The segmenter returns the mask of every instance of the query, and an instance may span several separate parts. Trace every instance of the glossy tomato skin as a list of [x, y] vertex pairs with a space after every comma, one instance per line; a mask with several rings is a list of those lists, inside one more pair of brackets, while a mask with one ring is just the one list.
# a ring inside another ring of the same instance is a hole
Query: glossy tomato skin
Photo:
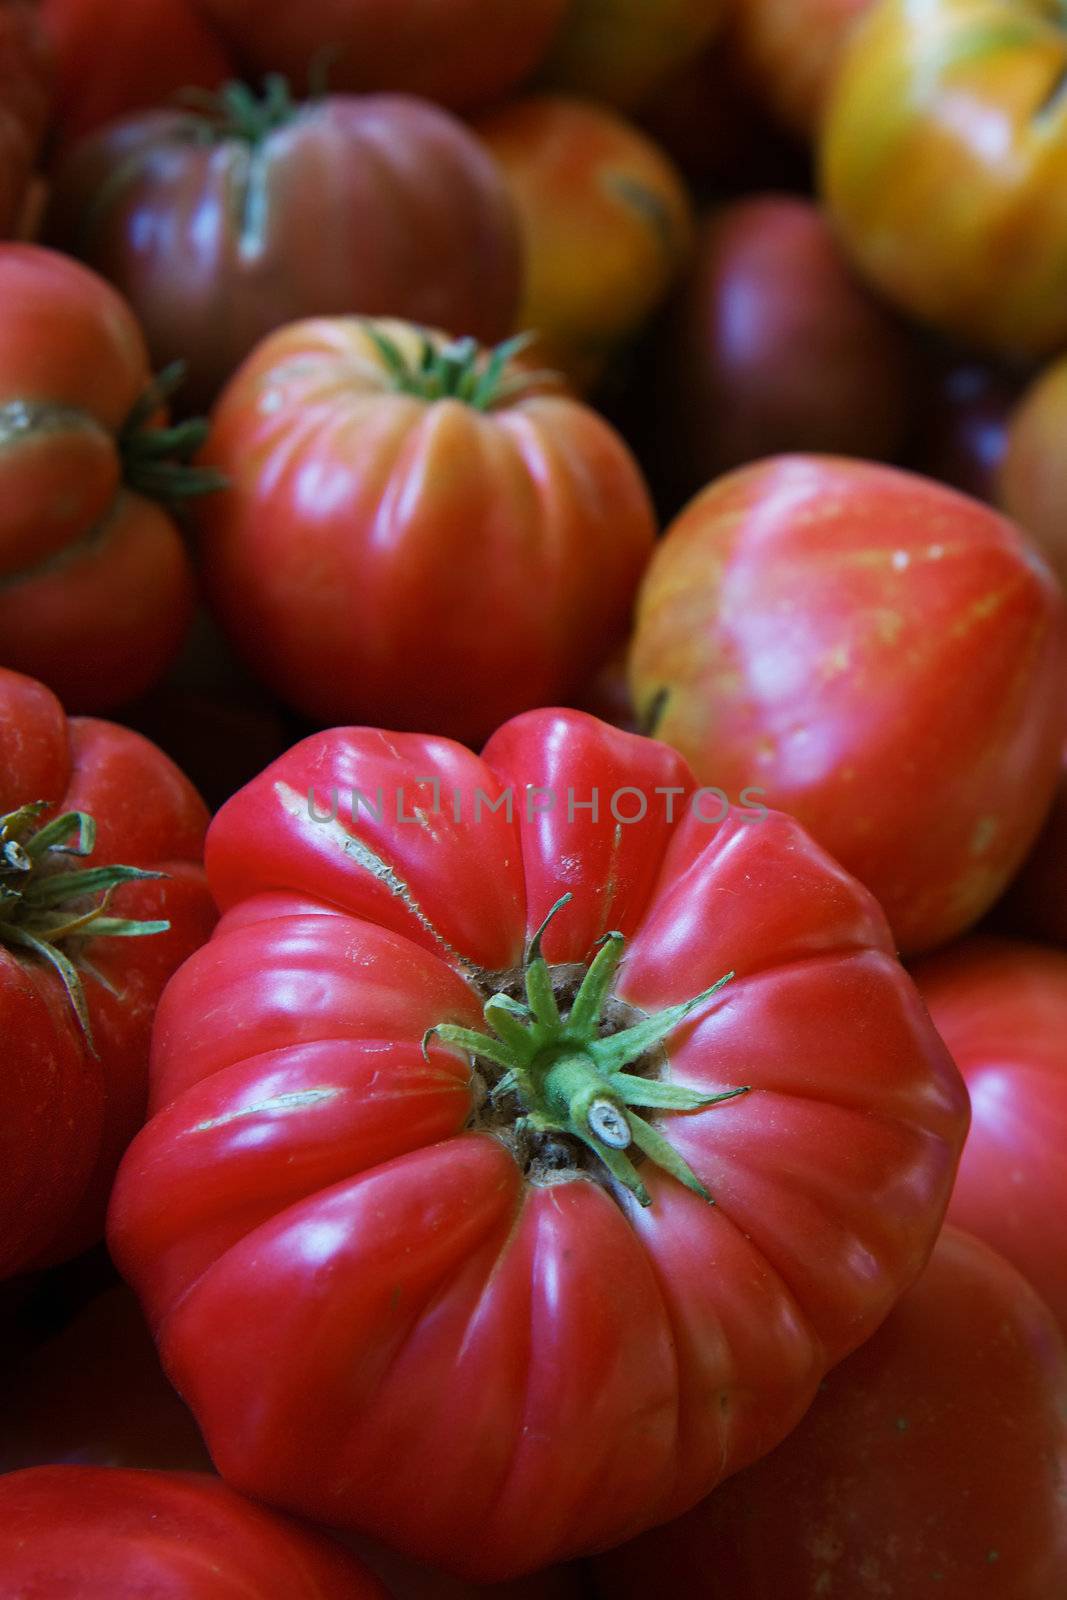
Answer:
[[80, 144], [58, 171], [46, 228], [51, 241], [88, 261], [126, 295], [143, 323], [154, 363], [188, 362], [183, 403], [201, 407], [209, 403], [260, 339], [285, 324], [315, 314], [395, 315], [494, 343], [513, 331], [520, 281], [519, 241], [514, 211], [499, 171], [478, 142], [451, 114], [404, 96], [335, 97], [307, 103], [252, 151], [244, 138], [194, 139], [190, 129], [211, 130], [208, 119], [164, 110], [122, 120]]
[[[245, 660], [281, 697], [321, 723], [364, 717], [394, 727], [433, 729], [474, 742], [517, 711], [567, 697], [624, 636], [636, 587], [655, 536], [652, 508], [639, 470], [619, 436], [597, 415], [563, 393], [535, 391], [483, 412], [453, 398], [432, 403], [394, 390], [387, 368], [359, 322], [340, 320], [301, 323], [265, 340], [226, 390], [216, 411], [205, 460], [227, 476], [231, 486], [201, 508], [203, 572], [214, 609]], [[420, 331], [397, 324], [379, 324], [410, 357], [420, 348]]]
[[1067, 1116], [1067, 953], [1031, 944], [985, 937], [966, 941], [916, 967], [916, 977], [933, 1019], [967, 1082], [973, 1106], [973, 1123], [951, 1203], [950, 1217], [1000, 1251], [1031, 1280], [1067, 1330], [1067, 1264], [1063, 1248], [1063, 1221], [1067, 1199], [1062, 1153]]
[[1064, 421], [1067, 416], [1067, 362], [1060, 358], [1039, 375], [1022, 395], [1008, 421], [1004, 453], [996, 485], [998, 504], [1036, 539], [1062, 581], [1067, 584], [1067, 499], [1067, 472], [1062, 445]]
[[694, 261], [659, 347], [654, 401], [663, 455], [674, 454], [680, 489], [687, 497], [724, 470], [788, 449], [892, 459], [904, 441], [911, 398], [912, 353], [906, 333], [851, 273], [820, 210], [804, 198], [769, 194], [750, 197], [710, 213], [698, 232]]
[[[612, 1543], [697, 1501], [720, 1478], [768, 1450], [798, 1419], [825, 1369], [868, 1335], [925, 1262], [949, 1191], [968, 1112], [961, 1084], [900, 966], [875, 903], [784, 816], [708, 825], [692, 807], [692, 778], [676, 752], [574, 712], [536, 711], [504, 725], [479, 757], [445, 740], [353, 728], [310, 737], [224, 807], [212, 826], [206, 861], [224, 916], [216, 935], [169, 986], [153, 1041], [153, 1117], [128, 1155], [113, 1196], [109, 1241], [155, 1328], [166, 1370], [194, 1410], [222, 1475], [270, 1502], [373, 1533], [404, 1552], [484, 1583]], [[564, 890], [574, 897], [548, 926], [543, 954], [555, 968], [588, 961], [607, 929], [629, 939], [616, 998], [651, 1014], [734, 971], [730, 985], [666, 1045], [673, 1075], [692, 1084], [753, 1086], [716, 1110], [660, 1123], [715, 1198], [714, 1206], [647, 1164], [648, 1208], [565, 1163], [539, 1181], [477, 1120], [469, 1061], [425, 1034], [444, 1018], [476, 1028], [484, 998], [522, 959], [526, 941]]]
[[563, 95], [534, 95], [492, 111], [475, 124], [476, 131], [500, 165], [517, 206], [527, 262], [520, 325], [537, 331], [536, 357], [584, 390], [594, 385], [611, 355], [636, 334], [664, 297], [688, 256], [692, 231], [691, 209], [684, 185], [668, 159], [644, 133], [606, 108]]
[[183, 542], [173, 519], [144, 495], [125, 485], [119, 437], [127, 418], [150, 384], [151, 374], [143, 336], [129, 307], [109, 285], [76, 262], [34, 245], [0, 245], [0, 664], [41, 677], [76, 711], [104, 711], [147, 691], [177, 653], [193, 613], [194, 582]]
[[13, 1596], [48, 1595], [50, 1600], [113, 1600], [116, 1595], [141, 1595], [159, 1600], [290, 1600], [388, 1600], [387, 1591], [358, 1560], [321, 1534], [245, 1500], [216, 1479], [205, 1475], [54, 1465], [5, 1475], [0, 1481], [0, 1592]]
[[730, 15], [730, 42], [750, 81], [785, 125], [801, 136], [809, 139], [817, 133], [823, 110], [848, 40], [858, 20], [871, 8], [872, 0], [733, 0]]
[[725, 0], [607, 0], [572, 0], [556, 36], [542, 75], [546, 83], [557, 89], [634, 111], [646, 104], [671, 74], [696, 57], [717, 32], [728, 10]]
[[40, 683], [0, 669], [0, 816], [32, 801], [46, 800], [53, 815], [81, 809], [94, 817], [98, 829], [90, 866], [119, 862], [166, 873], [165, 878], [121, 884], [109, 905], [115, 917], [170, 920], [170, 931], [147, 937], [87, 940], [83, 954], [99, 977], [86, 973], [83, 984], [98, 1058], [94, 1058], [53, 968], [0, 942], [0, 1028], [5, 1040], [5, 1114], [0, 1131], [0, 1277], [70, 1255], [99, 1237], [111, 1179], [123, 1149], [144, 1118], [148, 1046], [154, 1007], [170, 974], [208, 936], [216, 916], [199, 862], [208, 814], [186, 778], [149, 742], [127, 729], [93, 719], [67, 719], [55, 697]]
[[36, 153], [43, 134], [51, 100], [52, 66], [33, 0], [0, 0], [0, 240], [13, 235], [19, 222]]
[[866, 275], [910, 314], [985, 350], [1036, 356], [1060, 348], [1067, 339], [1067, 301], [1063, 295], [1062, 264], [1067, 234], [1067, 105], [1059, 91], [1067, 61], [1067, 36], [1061, 8], [1044, 0], [883, 0], [856, 30], [847, 47], [824, 117], [821, 144], [822, 187], [841, 238]]
[[299, 93], [329, 50], [327, 64], [331, 89], [358, 92], [389, 90], [403, 91], [456, 107], [477, 106], [501, 97], [521, 82], [541, 61], [565, 10], [566, 0], [387, 0], [305, 0], [305, 4], [279, 6], [275, 0], [195, 0], [202, 12], [217, 28], [245, 69], [256, 77], [267, 72], [284, 72]]
[[941, 944], [978, 919], [1001, 893], [1033, 842], [1052, 797], [1063, 736], [1067, 632], [1062, 591], [1034, 547], [1006, 520], [951, 490], [895, 469], [831, 457], [778, 457], [726, 476], [696, 498], [675, 521], [652, 561], [640, 595], [629, 669], [639, 718], [688, 756], [701, 780], [737, 795], [746, 784], [763, 787], [766, 803], [789, 811], [881, 900], [902, 950], [915, 952]]
[[[212, 1473], [212, 1463], [192, 1415], [167, 1380], [135, 1295], [125, 1287], [114, 1287], [95, 1297], [61, 1332], [24, 1356], [0, 1381], [0, 1402], [5, 1420], [0, 1445], [0, 1473], [51, 1465], [150, 1470], [171, 1473]], [[418, 1565], [370, 1539], [338, 1536], [384, 1583], [395, 1600], [578, 1600], [585, 1592], [576, 1569], [556, 1567], [528, 1579], [484, 1589]]]
[[133, 112], [166, 104], [181, 91], [189, 88], [216, 89], [232, 72], [221, 42], [196, 8], [195, 0], [139, 0], [133, 5], [115, 5], [109, 0], [41, 0], [41, 16], [56, 60], [56, 107], [52, 131], [52, 150], [61, 150], [110, 121]]
[[597, 1566], [601, 1594], [633, 1600], [651, 1592], [713, 1594], [716, 1600], [880, 1600], [884, 1596], [1048, 1600], [1067, 1586], [1067, 1530], [1062, 1512], [1067, 1466], [1067, 1349], [1047, 1307], [1014, 1267], [977, 1240], [951, 1227], [942, 1234], [928, 1268], [869, 1342], [827, 1377], [810, 1411], [789, 1439], [764, 1461], [737, 1477], [687, 1517], [605, 1557]]

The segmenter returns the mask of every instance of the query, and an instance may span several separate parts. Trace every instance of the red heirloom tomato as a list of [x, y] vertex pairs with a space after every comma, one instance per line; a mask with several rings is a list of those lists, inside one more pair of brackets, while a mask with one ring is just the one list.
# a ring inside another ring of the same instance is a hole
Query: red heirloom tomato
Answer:
[[220, 31], [250, 72], [282, 71], [299, 85], [325, 65], [333, 88], [347, 90], [403, 90], [461, 108], [487, 102], [511, 90], [537, 66], [545, 53], [569, 0], [307, 0], [279, 5], [278, 0], [195, 0], [202, 12]]
[[556, 36], [543, 76], [553, 86], [633, 110], [643, 105], [672, 73], [697, 56], [718, 29], [726, 12], [726, 0], [570, 0], [563, 23]]
[[825, 1370], [870, 1334], [925, 1262], [947, 1200], [968, 1115], [962, 1084], [901, 966], [876, 903], [786, 816], [724, 811], [673, 750], [573, 711], [534, 711], [503, 726], [479, 758], [449, 740], [347, 728], [307, 738], [221, 809], [208, 836], [208, 877], [225, 913], [217, 934], [169, 986], [154, 1035], [153, 1116], [127, 1156], [113, 1195], [109, 1236], [115, 1260], [141, 1296], [170, 1376], [193, 1409], [222, 1475], [262, 1499], [382, 1538], [405, 1553], [484, 1582], [613, 1543], [692, 1505], [725, 1476], [772, 1447], [800, 1417]]
[[1007, 354], [1041, 355], [1067, 343], [1067, 294], [1063, 289], [1067, 240], [1067, 98], [1062, 91], [1067, 65], [1067, 15], [1060, 0], [881, 0], [856, 29], [844, 53], [823, 118], [821, 149], [822, 185], [839, 235], [868, 277], [910, 313], [968, 342]]
[[209, 934], [215, 915], [199, 862], [207, 816], [201, 800], [178, 769], [148, 741], [127, 729], [90, 719], [68, 719], [44, 685], [0, 669], [0, 1031], [4, 1052], [4, 1113], [0, 1123], [0, 1277], [74, 1252], [99, 1236], [110, 1181], [122, 1150], [144, 1117], [150, 1025], [159, 993], [172, 972]]
[[10, 234], [18, 223], [37, 147], [44, 130], [50, 97], [51, 67], [33, 0], [0, 0], [0, 239]]
[[[192, 1415], [167, 1380], [135, 1296], [127, 1288], [115, 1288], [97, 1296], [63, 1331], [28, 1354], [7, 1374], [0, 1390], [0, 1472], [54, 1464], [208, 1472], [212, 1464]], [[374, 1541], [350, 1535], [343, 1540], [378, 1575], [398, 1600], [578, 1600], [585, 1593], [575, 1568], [555, 1567], [524, 1580], [485, 1589], [411, 1562]]]
[[1062, 1156], [1067, 1132], [1067, 953], [1039, 946], [977, 937], [917, 966], [916, 977], [933, 1019], [968, 1084], [973, 1108], [973, 1124], [951, 1203], [950, 1217], [1001, 1251], [1029, 1277], [1067, 1329], [1067, 1251], [1064, 1247], [1064, 1217], [1067, 1212], [1067, 1177]]
[[41, 0], [42, 18], [56, 57], [58, 102], [53, 137], [61, 148], [112, 119], [161, 104], [188, 87], [217, 88], [229, 74], [229, 64], [219, 39], [198, 12], [193, 0], [137, 0], [124, 4], [109, 0]]
[[245, 659], [283, 698], [322, 722], [365, 719], [410, 729], [426, 727], [473, 742], [517, 711], [569, 697], [622, 639], [656, 529], [647, 489], [623, 441], [598, 415], [509, 362], [505, 346], [493, 354], [402, 324], [341, 320], [298, 323], [264, 342], [227, 388], [216, 410], [206, 460], [223, 471], [231, 487], [203, 508], [202, 566], [217, 613]]
[[810, 137], [818, 131], [821, 115], [850, 34], [858, 18], [871, 8], [872, 0], [731, 0], [730, 40], [748, 76], [781, 120], [800, 135]]
[[52, 241], [89, 262], [123, 290], [141, 319], [156, 363], [188, 362], [188, 398], [199, 405], [210, 400], [262, 337], [301, 317], [347, 313], [400, 316], [492, 342], [512, 331], [520, 286], [519, 240], [513, 205], [496, 165], [469, 131], [442, 109], [401, 96], [335, 97], [294, 104], [283, 79], [273, 78], [261, 99], [241, 85], [231, 85], [202, 112], [160, 111], [126, 119], [79, 143], [59, 170], [45, 227]]
[[1067, 1348], [1047, 1308], [1017, 1271], [977, 1240], [948, 1228], [924, 1273], [871, 1340], [828, 1377], [810, 1411], [789, 1439], [757, 1466], [737, 1477], [689, 1515], [598, 1562], [599, 1590], [612, 1600], [644, 1600], [649, 1594], [714, 1596], [714, 1600], [977, 1600], [1048, 1600], [1067, 1592]]
[[663, 456], [674, 455], [683, 492], [691, 493], [721, 471], [782, 450], [808, 450], [877, 457], [892, 457], [904, 441], [910, 401], [911, 350], [906, 334], [852, 275], [819, 209], [805, 199], [774, 195], [748, 197], [709, 215], [699, 231], [694, 264], [660, 344], [653, 402]]
[[826, 457], [779, 457], [731, 474], [706, 490], [675, 521], [652, 561], [639, 600], [629, 671], [640, 725], [677, 746], [703, 781], [734, 793], [758, 785], [767, 803], [790, 812], [881, 900], [901, 948], [913, 952], [939, 945], [978, 919], [1000, 894], [1032, 844], [1052, 798], [1067, 714], [1067, 623], [1062, 593], [1037, 552], [1016, 528], [987, 508], [931, 481], [888, 468]]
[[192, 616], [194, 584], [183, 542], [166, 504], [212, 486], [215, 481], [180, 464], [202, 442], [205, 427], [195, 422], [174, 430], [159, 424], [160, 407], [173, 374], [153, 385], [142, 334], [127, 304], [101, 279], [73, 261], [32, 245], [0, 245], [0, 663], [43, 678], [73, 709], [95, 711], [115, 706], [147, 690], [176, 654]]
[[662, 300], [688, 256], [692, 229], [691, 207], [684, 185], [668, 159], [639, 129], [598, 105], [547, 94], [517, 101], [489, 114], [476, 124], [476, 130], [500, 165], [516, 203], [524, 237], [526, 268], [520, 324], [538, 332], [537, 355], [584, 390], [595, 382], [612, 354], [635, 335]]
[[120, 1596], [149, 1600], [318, 1600], [388, 1600], [387, 1592], [362, 1563], [325, 1536], [244, 1499], [216, 1479], [205, 1475], [55, 1465], [0, 1476], [0, 1594], [19, 1600], [47, 1596], [49, 1600], [114, 1600]]

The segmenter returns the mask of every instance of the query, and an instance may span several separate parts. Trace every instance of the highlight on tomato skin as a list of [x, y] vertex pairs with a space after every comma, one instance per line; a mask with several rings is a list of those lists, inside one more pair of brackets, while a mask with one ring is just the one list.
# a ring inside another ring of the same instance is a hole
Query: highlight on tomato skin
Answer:
[[517, 216], [502, 175], [477, 138], [452, 114], [413, 95], [306, 93], [302, 84], [274, 71], [260, 82], [229, 81], [215, 93], [191, 93], [181, 105], [155, 107], [110, 122], [75, 144], [55, 166], [43, 228], [47, 242], [88, 263], [124, 293], [142, 323], [155, 367], [185, 363], [184, 405], [205, 410], [260, 340], [303, 317], [351, 315], [406, 318], [493, 343], [514, 332], [523, 270]]
[[932, 1018], [967, 1083], [973, 1109], [972, 1125], [950, 1205], [949, 1219], [984, 1240], [1023, 1272], [1067, 1330], [1067, 1267], [1062, 1246], [1062, 1220], [1067, 1199], [1061, 1155], [1064, 1128], [1067, 1123], [1067, 951], [987, 934], [963, 941], [915, 965], [912, 971]]
[[1062, 1510], [1067, 1457], [1067, 1345], [1048, 1308], [1017, 1270], [988, 1247], [957, 1228], [945, 1228], [926, 1271], [868, 1343], [827, 1377], [808, 1414], [788, 1440], [759, 1464], [738, 1475], [687, 1516], [601, 1558], [595, 1565], [598, 1595], [633, 1600], [650, 1592], [702, 1593], [710, 1572], [721, 1600], [813, 1600], [824, 1593], [854, 1600], [933, 1594], [956, 1600], [1000, 1592], [1017, 1600], [1049, 1600], [1067, 1584], [1067, 1535]]
[[225, 805], [211, 825], [205, 861], [223, 921], [167, 988], [154, 1031], [150, 1119], [127, 1155], [111, 1200], [109, 1247], [143, 1304], [168, 1373], [193, 1411], [220, 1472], [236, 1487], [291, 1511], [376, 1536], [406, 1555], [474, 1582], [500, 1581], [610, 1544], [684, 1509], [791, 1430], [829, 1367], [867, 1337], [923, 1267], [941, 1224], [969, 1115], [962, 1083], [898, 960], [880, 908], [788, 818], [739, 798], [724, 810], [669, 747], [571, 711], [537, 711], [505, 723], [479, 757], [447, 739], [353, 727], [308, 736]]
[[196, 507], [201, 571], [210, 605], [244, 663], [281, 699], [318, 725], [353, 722], [448, 735], [477, 745], [512, 714], [570, 698], [625, 636], [635, 593], [655, 538], [655, 517], [645, 479], [624, 440], [597, 411], [573, 398], [559, 379], [527, 364], [524, 335], [491, 349], [404, 322], [325, 317], [293, 324], [264, 340], [234, 376], [217, 405], [201, 462], [227, 479], [227, 488]]
[[1041, 829], [1056, 786], [1067, 716], [1067, 609], [1061, 587], [1032, 539], [993, 510], [928, 479], [868, 462], [800, 455], [767, 458], [717, 480], [685, 507], [656, 549], [640, 590], [628, 674], [640, 725], [677, 746], [700, 778], [738, 792], [746, 783], [762, 786], [767, 802], [790, 812], [880, 900], [903, 952], [930, 951], [972, 926], [1006, 889]]

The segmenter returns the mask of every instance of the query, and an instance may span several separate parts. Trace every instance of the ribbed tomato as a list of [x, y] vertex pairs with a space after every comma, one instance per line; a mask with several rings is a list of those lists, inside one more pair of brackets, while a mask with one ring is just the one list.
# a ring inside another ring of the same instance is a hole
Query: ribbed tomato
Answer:
[[437, 107], [404, 96], [329, 97], [294, 103], [283, 79], [273, 78], [261, 97], [234, 83], [201, 111], [157, 111], [123, 119], [78, 144], [57, 172], [45, 228], [50, 241], [87, 261], [125, 293], [142, 322], [154, 362], [161, 367], [180, 359], [188, 365], [185, 401], [206, 406], [262, 337], [302, 317], [351, 313], [398, 316], [492, 342], [513, 332], [521, 273], [518, 227], [502, 174], [477, 140], [455, 117]]
[[277, 1505], [371, 1533], [416, 1557], [484, 1582], [607, 1545], [680, 1512], [776, 1443], [800, 1417], [826, 1369], [867, 1337], [922, 1268], [939, 1227], [968, 1118], [963, 1086], [901, 966], [876, 903], [784, 815], [724, 810], [671, 749], [572, 712], [536, 711], [504, 725], [479, 758], [448, 740], [357, 728], [314, 734], [221, 809], [206, 847], [210, 883], [225, 913], [215, 938], [174, 977], [154, 1037], [152, 1118], [127, 1155], [114, 1192], [109, 1227], [113, 1256], [142, 1298], [168, 1373], [193, 1409], [221, 1473], [238, 1486]]
[[955, 1229], [946, 1229], [925, 1272], [870, 1341], [829, 1376], [808, 1414], [787, 1441], [761, 1464], [734, 1479], [690, 1516], [608, 1556], [598, 1565], [599, 1591], [607, 1600], [645, 1600], [649, 1594], [714, 1596], [714, 1600], [961, 1600], [1050, 1600], [1067, 1592], [1067, 1349], [1048, 1309], [1020, 1273], [982, 1243]]
[[320, 722], [363, 720], [406, 729], [428, 729], [476, 742], [516, 711], [568, 699], [626, 633], [634, 592], [654, 541], [655, 521], [643, 477], [620, 437], [600, 416], [505, 357], [406, 325], [339, 320], [297, 323], [264, 342], [235, 377], [217, 406], [205, 460], [229, 479], [229, 489], [202, 503], [202, 565], [216, 613], [249, 665], [286, 700]]

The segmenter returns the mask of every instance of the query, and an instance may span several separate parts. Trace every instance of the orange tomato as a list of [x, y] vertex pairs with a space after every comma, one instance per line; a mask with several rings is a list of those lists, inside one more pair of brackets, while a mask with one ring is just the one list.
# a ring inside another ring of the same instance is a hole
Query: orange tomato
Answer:
[[908, 312], [953, 335], [995, 351], [1039, 355], [1067, 342], [1067, 94], [1067, 12], [1056, 0], [881, 0], [848, 45], [824, 118], [821, 147], [822, 184], [840, 236], [867, 275]]
[[537, 358], [565, 374], [581, 390], [595, 383], [612, 353], [634, 335], [666, 294], [688, 256], [692, 234], [691, 208], [684, 185], [671, 163], [652, 141], [625, 120], [594, 104], [557, 95], [521, 99], [482, 119], [475, 127], [502, 167], [518, 208], [526, 250], [526, 286], [518, 325], [538, 331]]

